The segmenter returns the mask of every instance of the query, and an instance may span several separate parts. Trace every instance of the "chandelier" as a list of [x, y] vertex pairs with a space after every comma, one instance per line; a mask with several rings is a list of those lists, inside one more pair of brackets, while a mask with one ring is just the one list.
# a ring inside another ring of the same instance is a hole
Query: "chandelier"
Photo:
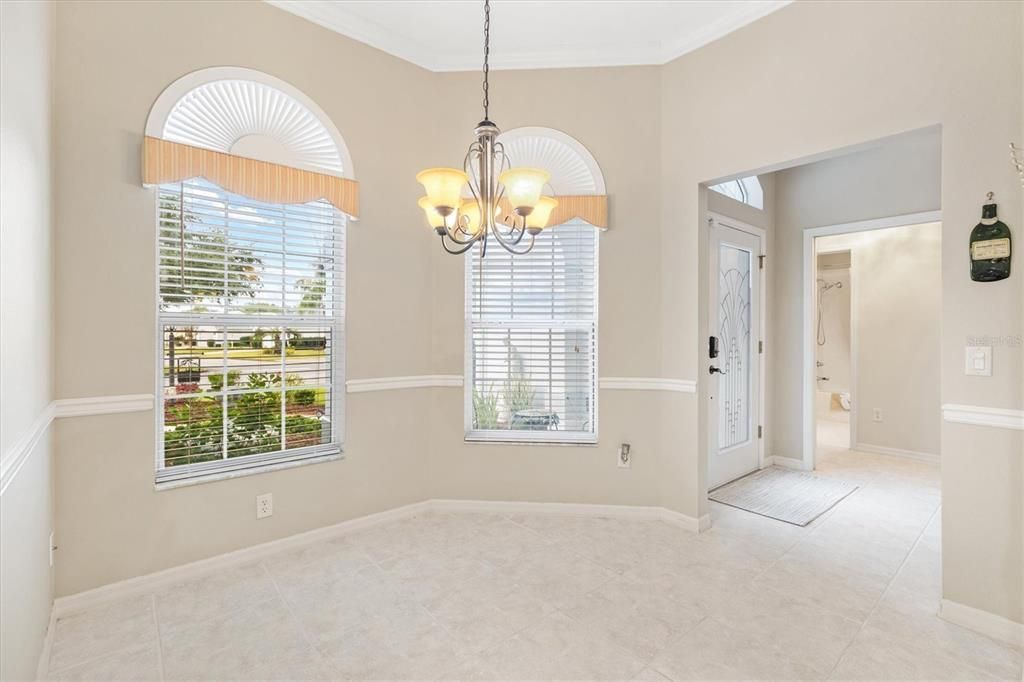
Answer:
[[[487, 242], [491, 236], [506, 250], [515, 255], [525, 254], [532, 249], [536, 235], [545, 227], [557, 200], [541, 194], [551, 175], [546, 170], [532, 168], [512, 168], [501, 142], [496, 141], [501, 130], [489, 119], [489, 57], [490, 1], [484, 1], [483, 119], [475, 129], [476, 141], [470, 145], [461, 170], [453, 168], [432, 168], [417, 173], [416, 180], [424, 186], [427, 195], [417, 202], [425, 213], [428, 223], [439, 236], [443, 247], [449, 254], [463, 254], [479, 241], [482, 257], [486, 254]], [[463, 197], [467, 184], [472, 197]]]

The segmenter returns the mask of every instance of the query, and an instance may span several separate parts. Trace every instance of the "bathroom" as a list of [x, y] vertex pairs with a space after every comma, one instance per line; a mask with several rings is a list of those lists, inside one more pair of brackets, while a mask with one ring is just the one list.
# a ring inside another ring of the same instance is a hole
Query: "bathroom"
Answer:
[[815, 241], [814, 308], [811, 333], [814, 339], [815, 416], [818, 447], [866, 452], [931, 461], [938, 461], [939, 417], [939, 375], [930, 369], [939, 356], [941, 293], [941, 223], [936, 222], [817, 237]]
[[815, 333], [816, 407], [818, 442], [825, 445], [846, 448], [850, 447], [851, 371], [851, 251], [847, 249], [827, 251], [828, 245], [819, 245], [817, 260]]

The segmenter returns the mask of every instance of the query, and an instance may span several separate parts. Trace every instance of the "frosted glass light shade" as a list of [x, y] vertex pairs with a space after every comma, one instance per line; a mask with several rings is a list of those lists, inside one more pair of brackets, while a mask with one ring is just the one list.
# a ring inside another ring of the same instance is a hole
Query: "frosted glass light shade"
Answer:
[[418, 204], [424, 211], [428, 222], [431, 227], [436, 229], [445, 227], [445, 218], [436, 210], [427, 197], [423, 197], [418, 200]]
[[505, 188], [505, 194], [514, 209], [531, 208], [535, 207], [540, 199], [543, 186], [548, 182], [550, 175], [547, 171], [533, 168], [512, 168], [500, 174], [499, 181]]
[[545, 196], [541, 196], [533, 210], [526, 218], [526, 226], [529, 228], [542, 228], [546, 227], [552, 212], [558, 204], [557, 200], [551, 197]]
[[436, 208], [443, 208], [455, 209], [460, 206], [462, 189], [468, 180], [466, 173], [460, 170], [449, 168], [433, 168], [419, 172], [415, 179], [424, 186], [430, 204]]
[[[481, 214], [479, 204], [475, 199], [464, 199], [459, 210], [460, 216], [464, 215], [468, 217], [468, 224], [465, 229], [471, 234], [475, 234], [480, 230]], [[461, 225], [463, 221], [460, 220], [459, 224]]]

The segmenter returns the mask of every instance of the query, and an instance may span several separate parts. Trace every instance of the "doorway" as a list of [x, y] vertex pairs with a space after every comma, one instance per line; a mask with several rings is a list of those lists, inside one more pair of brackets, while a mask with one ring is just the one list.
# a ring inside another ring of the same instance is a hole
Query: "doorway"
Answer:
[[758, 470], [763, 464], [762, 430], [763, 380], [761, 356], [763, 349], [763, 298], [765, 235], [763, 230], [716, 214], [709, 214], [708, 222], [710, 229], [708, 264], [709, 313], [712, 333], [708, 338], [709, 414], [710, 455], [708, 469], [708, 487], [714, 488]]
[[[926, 281], [923, 276], [907, 276], [914, 253], [924, 254], [909, 241], [904, 254], [892, 253], [891, 246], [874, 248], [888, 250], [889, 260], [875, 257], [875, 265], [864, 256], [866, 245], [892, 235], [940, 237], [941, 211], [931, 211], [804, 230], [803, 397], [803, 469], [817, 469], [819, 450], [845, 449], [937, 462], [937, 444], [913, 435], [938, 432], [927, 415], [935, 411], [923, 406], [925, 395], [937, 401], [938, 385], [908, 393], [906, 389], [925, 385], [925, 376], [935, 377], [932, 367], [936, 364], [937, 343], [927, 339], [937, 334], [937, 315], [941, 284], [927, 287], [933, 319], [914, 321], [915, 313], [924, 313], [920, 295], [914, 296], [911, 287]], [[842, 353], [822, 353], [820, 331], [824, 333], [827, 348], [831, 305], [833, 335], [841, 328], [834, 319], [848, 314], [848, 383], [833, 381], [833, 374], [843, 377]], [[843, 413], [845, 400], [849, 427], [845, 433], [827, 420]], [[842, 311], [840, 282], [848, 289], [848, 312]], [[931, 279], [939, 280], [938, 267], [932, 262], [925, 266]], [[921, 324], [926, 324], [933, 333], [921, 335]], [[848, 276], [841, 277], [845, 252]], [[871, 311], [870, 319], [863, 320], [862, 309]], [[858, 360], [861, 356], [872, 359], [868, 366]], [[885, 286], [886, 278], [899, 286]], [[935, 244], [929, 252], [938, 253]], [[831, 269], [830, 262], [841, 267]]]
[[854, 404], [852, 359], [856, 356], [856, 337], [853, 298], [855, 290], [853, 280], [853, 252], [842, 236], [818, 238], [815, 243], [817, 274], [814, 284], [816, 297], [815, 326], [815, 424], [817, 444], [833, 448], [850, 449], [855, 441], [851, 430], [857, 420], [851, 418]]

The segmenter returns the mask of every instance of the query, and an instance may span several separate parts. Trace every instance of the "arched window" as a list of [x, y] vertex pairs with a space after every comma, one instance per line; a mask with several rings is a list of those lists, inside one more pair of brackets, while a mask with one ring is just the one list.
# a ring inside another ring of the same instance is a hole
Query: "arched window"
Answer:
[[356, 212], [356, 189], [347, 152], [336, 129], [315, 105], [289, 85], [261, 73], [240, 69], [208, 69], [182, 78], [163, 93], [150, 114], [144, 151], [144, 183], [157, 187], [158, 346], [160, 394], [157, 482], [165, 484], [338, 456], [342, 445], [344, 366], [344, 270], [346, 213]]
[[[477, 246], [467, 259], [466, 342], [466, 436], [471, 440], [570, 442], [596, 442], [597, 428], [598, 229], [573, 213], [563, 211], [561, 220], [538, 235], [531, 252], [514, 256], [501, 249], [490, 249], [482, 259]], [[595, 160], [579, 142], [558, 131], [542, 128], [521, 128], [506, 132], [499, 138], [514, 165], [544, 168], [552, 173], [548, 193], [555, 195], [563, 208], [573, 204], [573, 197], [605, 194], [604, 180]]]
[[754, 175], [710, 186], [711, 190], [758, 209], [763, 209], [763, 189], [758, 178]]

